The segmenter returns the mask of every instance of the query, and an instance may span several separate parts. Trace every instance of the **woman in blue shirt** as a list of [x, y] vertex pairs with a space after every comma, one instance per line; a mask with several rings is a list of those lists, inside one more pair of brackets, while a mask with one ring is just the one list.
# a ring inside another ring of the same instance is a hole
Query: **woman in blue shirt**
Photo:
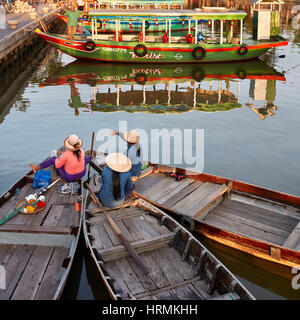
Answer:
[[127, 142], [127, 150], [125, 151], [125, 155], [130, 159], [132, 163], [132, 167], [130, 171], [130, 173], [132, 177], [136, 177], [140, 176], [142, 168], [143, 161], [142, 148], [139, 142], [139, 135], [137, 131], [135, 130], [131, 130], [123, 134], [117, 131], [112, 132], [114, 135], [118, 135], [124, 140]]
[[128, 199], [135, 186], [132, 181], [130, 172], [129, 171], [132, 166], [131, 162], [124, 154], [118, 153], [110, 153], [106, 158], [106, 162], [107, 166], [103, 169], [102, 174], [102, 185], [100, 190], [98, 196], [102, 204], [106, 207], [114, 208], [123, 205], [124, 201]]

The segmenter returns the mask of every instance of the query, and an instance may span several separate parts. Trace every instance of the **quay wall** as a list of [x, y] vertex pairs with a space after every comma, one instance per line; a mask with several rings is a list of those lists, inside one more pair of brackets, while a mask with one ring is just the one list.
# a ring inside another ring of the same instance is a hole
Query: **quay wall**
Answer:
[[[15, 31], [0, 39], [0, 72], [5, 72], [9, 67], [13, 66], [18, 59], [21, 59], [36, 47], [43, 43], [45, 44], [44, 40], [37, 35], [34, 31], [37, 27], [38, 28], [42, 29], [38, 18], [37, 20], [30, 21], [25, 25], [15, 30]], [[59, 13], [62, 13], [63, 9], [59, 8], [50, 12], [41, 16], [42, 20], [49, 30], [53, 32], [56, 31], [61, 30], [67, 26], [55, 15]]]

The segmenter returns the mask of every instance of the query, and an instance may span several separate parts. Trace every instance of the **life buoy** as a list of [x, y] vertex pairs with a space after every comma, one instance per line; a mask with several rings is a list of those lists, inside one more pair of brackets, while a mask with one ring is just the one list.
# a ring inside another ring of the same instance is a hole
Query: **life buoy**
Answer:
[[199, 82], [205, 79], [206, 74], [205, 73], [203, 69], [201, 68], [196, 68], [198, 69], [193, 70], [192, 74], [192, 78], [196, 81]]
[[190, 231], [194, 231], [195, 227], [195, 222], [190, 217], [183, 215], [180, 219], [180, 224], [184, 227]]
[[244, 44], [240, 46], [238, 50], [237, 50], [239, 55], [245, 55], [249, 52], [248, 51], [247, 45]]
[[139, 73], [135, 75], [135, 81], [137, 84], [144, 85], [147, 81], [147, 75], [146, 75], [143, 73]]
[[240, 69], [237, 71], [237, 75], [239, 79], [245, 79], [247, 77], [247, 73], [244, 69]]
[[93, 51], [95, 49], [95, 45], [96, 46], [94, 41], [90, 40], [88, 41], [86, 41], [84, 45], [86, 50], [89, 51]]
[[145, 45], [141, 44], [137, 44], [139, 45], [136, 45], [134, 49], [134, 54], [135, 52], [136, 56], [140, 57], [144, 57], [147, 53], [147, 49]]
[[150, 25], [149, 21], [146, 20], [145, 23], [145, 29], [149, 29]]
[[194, 47], [193, 53], [192, 51], [193, 56], [196, 60], [200, 60], [204, 58], [206, 56], [206, 52], [204, 48], [202, 47], [196, 47], [195, 49]]

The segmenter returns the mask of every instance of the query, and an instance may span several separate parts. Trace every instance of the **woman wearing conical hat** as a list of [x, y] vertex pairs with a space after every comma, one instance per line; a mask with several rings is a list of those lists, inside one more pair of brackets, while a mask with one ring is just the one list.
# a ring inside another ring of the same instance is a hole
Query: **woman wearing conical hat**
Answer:
[[55, 167], [58, 173], [64, 180], [68, 182], [72, 182], [84, 176], [86, 172], [86, 164], [90, 161], [90, 156], [85, 156], [85, 151], [81, 148], [83, 144], [82, 140], [78, 136], [74, 134], [73, 135], [67, 136], [64, 141], [64, 146], [66, 150], [63, 154], [61, 150], [57, 150], [57, 156], [50, 157], [50, 158], [38, 165], [30, 164], [30, 165], [35, 174], [38, 170], [47, 168], [51, 166]]
[[130, 171], [130, 173], [132, 177], [136, 177], [140, 176], [142, 168], [143, 160], [142, 148], [139, 142], [139, 135], [137, 131], [135, 130], [131, 130], [123, 134], [117, 131], [113, 131], [113, 135], [118, 135], [122, 138], [127, 142], [127, 150], [123, 153], [131, 160], [132, 164], [132, 167]]
[[131, 178], [130, 170], [132, 166], [131, 161], [124, 154], [120, 153], [110, 153], [106, 158], [106, 162], [107, 166], [103, 169], [102, 174], [102, 185], [100, 190], [98, 196], [101, 202], [104, 206], [112, 208], [117, 207], [122, 205], [126, 199], [128, 199], [135, 186], [132, 181]]

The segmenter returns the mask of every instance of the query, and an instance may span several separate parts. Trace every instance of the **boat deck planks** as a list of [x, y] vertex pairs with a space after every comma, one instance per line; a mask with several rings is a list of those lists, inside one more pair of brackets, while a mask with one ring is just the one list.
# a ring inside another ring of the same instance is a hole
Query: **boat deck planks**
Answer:
[[[283, 264], [290, 265], [300, 260], [300, 210], [295, 197], [238, 182], [233, 182], [234, 186], [230, 185], [228, 179], [213, 176], [206, 174], [197, 175], [191, 172], [189, 177], [179, 181], [163, 172], [173, 172], [178, 169], [165, 166], [160, 173], [157, 165], [158, 170], [136, 182], [135, 191], [144, 198], [174, 213], [176, 217], [185, 216], [185, 219], [192, 218], [200, 232], [204, 226], [203, 234], [224, 243], [261, 257], [262, 253], [267, 260], [278, 261]], [[278, 252], [279, 256], [273, 256], [272, 250]], [[224, 232], [219, 236], [217, 230]], [[295, 251], [281, 251], [290, 249]], [[255, 248], [253, 241], [257, 243]], [[202, 223], [197, 226], [198, 221]]]
[[[78, 227], [81, 221], [81, 213], [75, 210], [75, 204], [78, 200], [78, 195], [67, 195], [59, 194], [57, 185], [55, 185], [45, 193], [47, 201], [46, 206], [41, 212], [34, 214], [23, 214], [19, 213], [0, 226], [0, 265], [4, 265], [6, 272], [6, 280], [7, 288], [4, 290], [0, 290], [0, 300], [24, 300], [31, 299], [46, 300], [53, 299], [55, 294], [60, 294], [58, 287], [62, 285], [61, 280], [66, 273], [71, 257], [71, 247], [77, 236], [73, 234], [73, 227]], [[16, 209], [16, 204], [26, 196], [35, 192], [38, 190], [32, 188], [32, 180], [25, 181], [20, 180], [21, 189], [19, 193], [12, 196], [6, 201], [1, 200], [3, 204], [0, 208], [0, 219], [12, 212]]]
[[[224, 295], [226, 291], [222, 283], [220, 289], [218, 276], [214, 278], [213, 274], [218, 272], [219, 264], [204, 247], [200, 247], [196, 240], [183, 229], [168, 217], [164, 216], [165, 220], [161, 220], [163, 216], [159, 213], [149, 214], [146, 207], [140, 207], [134, 201], [126, 207], [115, 209], [106, 208], [109, 215], [120, 228], [122, 233], [141, 258], [149, 270], [149, 274], [145, 275], [117, 237], [114, 231], [107, 221], [103, 212], [97, 212], [93, 211], [94, 206], [87, 202], [85, 205], [87, 209], [85, 216], [86, 221], [84, 231], [93, 256], [105, 274], [105, 280], [111, 282], [116, 293], [122, 300], [137, 299], [162, 299], [197, 300], [210, 299]], [[232, 276], [226, 275], [228, 286], [233, 280]], [[211, 271], [199, 273], [203, 268]], [[218, 290], [214, 285], [218, 281]], [[213, 271], [215, 265], [218, 269]], [[199, 252], [203, 253], [200, 258]], [[183, 188], [188, 187], [188, 183]]]

